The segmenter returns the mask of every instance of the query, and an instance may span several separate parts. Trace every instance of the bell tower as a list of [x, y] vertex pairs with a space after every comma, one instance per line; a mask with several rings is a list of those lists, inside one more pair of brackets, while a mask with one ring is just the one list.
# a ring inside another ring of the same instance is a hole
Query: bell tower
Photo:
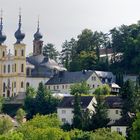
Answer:
[[19, 19], [18, 28], [14, 35], [15, 35], [16, 41], [16, 43], [14, 45], [14, 74], [16, 75], [14, 80], [16, 87], [16, 94], [20, 93], [21, 92], [25, 92], [26, 90], [25, 84], [26, 78], [26, 58], [25, 53], [26, 49], [26, 45], [23, 43], [22, 42], [25, 36], [26, 35], [22, 32], [21, 27], [22, 23], [21, 22], [21, 11], [19, 11]]
[[42, 54], [43, 45], [43, 41], [41, 40], [43, 36], [42, 35], [40, 32], [39, 22], [39, 18], [38, 20], [38, 24], [36, 33], [34, 34], [33, 47], [33, 55], [38, 55]]

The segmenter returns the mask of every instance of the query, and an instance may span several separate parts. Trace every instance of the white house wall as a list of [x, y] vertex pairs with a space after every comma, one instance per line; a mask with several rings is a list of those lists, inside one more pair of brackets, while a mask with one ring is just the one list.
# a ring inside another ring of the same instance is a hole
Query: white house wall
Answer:
[[126, 131], [127, 127], [125, 126], [111, 126], [111, 132], [119, 132], [124, 136], [126, 136]]
[[[58, 118], [59, 118], [61, 122], [62, 120], [62, 123], [69, 123], [71, 125], [73, 121], [73, 109], [71, 108], [58, 108], [57, 111]], [[63, 122], [63, 119], [66, 119], [66, 122]], [[64, 112], [65, 112], [65, 113], [64, 114]]]
[[26, 84], [29, 83], [29, 87], [30, 86], [36, 89], [36, 91], [38, 87], [40, 82], [43, 82], [44, 85], [49, 79], [50, 78], [45, 78], [41, 77], [43, 78], [37, 77], [26, 77]]
[[[108, 117], [110, 120], [114, 120], [114, 121], [119, 119], [123, 116], [121, 116], [121, 111], [123, 110], [119, 109], [108, 109]], [[116, 113], [117, 112], [119, 113]]]

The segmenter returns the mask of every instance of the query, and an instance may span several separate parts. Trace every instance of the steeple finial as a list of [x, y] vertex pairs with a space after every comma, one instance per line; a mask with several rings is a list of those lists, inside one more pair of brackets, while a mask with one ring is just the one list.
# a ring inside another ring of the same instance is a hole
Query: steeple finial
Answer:
[[2, 31], [3, 27], [3, 10], [1, 8], [0, 13], [0, 31]]
[[39, 17], [38, 15], [37, 27], [37, 31], [39, 31], [40, 27], [40, 24]]
[[21, 8], [19, 8], [19, 30], [21, 27]]
[[6, 39], [6, 37], [3, 33], [3, 10], [1, 8], [0, 13], [0, 46]]

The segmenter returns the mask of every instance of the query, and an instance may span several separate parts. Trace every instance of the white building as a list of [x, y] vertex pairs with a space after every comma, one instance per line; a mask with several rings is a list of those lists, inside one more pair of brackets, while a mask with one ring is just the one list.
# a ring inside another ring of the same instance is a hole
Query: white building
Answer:
[[110, 119], [110, 123], [109, 121], [108, 125], [111, 129], [111, 133], [112, 132], [114, 131], [119, 133], [123, 135], [123, 136], [127, 136], [127, 128], [129, 125], [130, 121], [130, 117], [122, 117], [122, 110], [123, 102], [121, 98], [122, 97], [116, 96], [109, 96], [105, 98], [105, 103], [108, 107], [108, 118]]
[[[70, 96], [68, 97], [64, 97], [61, 102], [57, 108], [57, 114], [59, 119], [64, 123], [69, 123], [71, 125], [73, 121], [73, 117], [74, 113], [73, 115], [74, 101], [74, 96]], [[87, 109], [92, 112], [94, 111], [93, 103], [96, 104], [96, 100], [95, 97], [91, 96], [81, 96], [80, 99], [81, 107], [83, 111], [87, 110]]]
[[89, 86], [91, 90], [90, 89], [90, 93], [93, 93], [98, 86], [103, 86], [101, 85], [106, 84], [111, 85], [112, 82], [115, 82], [115, 77], [112, 72], [97, 71], [93, 71], [89, 70], [90, 71], [84, 71], [72, 72], [62, 71], [55, 75], [47, 81], [45, 85], [46, 85], [47, 89], [51, 90], [54, 93], [61, 93], [68, 94], [70, 93], [70, 89], [71, 85], [73, 85], [77, 83], [86, 82]]

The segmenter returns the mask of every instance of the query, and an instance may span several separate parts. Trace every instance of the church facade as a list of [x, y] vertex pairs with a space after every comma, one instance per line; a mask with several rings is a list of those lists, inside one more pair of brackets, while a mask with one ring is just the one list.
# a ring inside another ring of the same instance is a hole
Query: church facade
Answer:
[[26, 92], [26, 87], [31, 86], [37, 89], [39, 83], [41, 82], [45, 83], [56, 73], [60, 71], [66, 70], [65, 68], [59, 65], [53, 60], [49, 58], [44, 56], [42, 52], [43, 45], [42, 36], [39, 30], [39, 22], [38, 24], [37, 31], [34, 35], [33, 46], [33, 55], [29, 57], [26, 57], [26, 45], [22, 42], [25, 36], [25, 35], [21, 30], [21, 16], [19, 13], [19, 22], [17, 31], [15, 33], [16, 42], [13, 47], [14, 51], [14, 54], [11, 54], [11, 53], [7, 51], [7, 47], [4, 43], [5, 39], [6, 41], [6, 36], [3, 32], [3, 19], [1, 16], [0, 23], [0, 92], [1, 96], [5, 97], [5, 98], [9, 97], [13, 97]]

